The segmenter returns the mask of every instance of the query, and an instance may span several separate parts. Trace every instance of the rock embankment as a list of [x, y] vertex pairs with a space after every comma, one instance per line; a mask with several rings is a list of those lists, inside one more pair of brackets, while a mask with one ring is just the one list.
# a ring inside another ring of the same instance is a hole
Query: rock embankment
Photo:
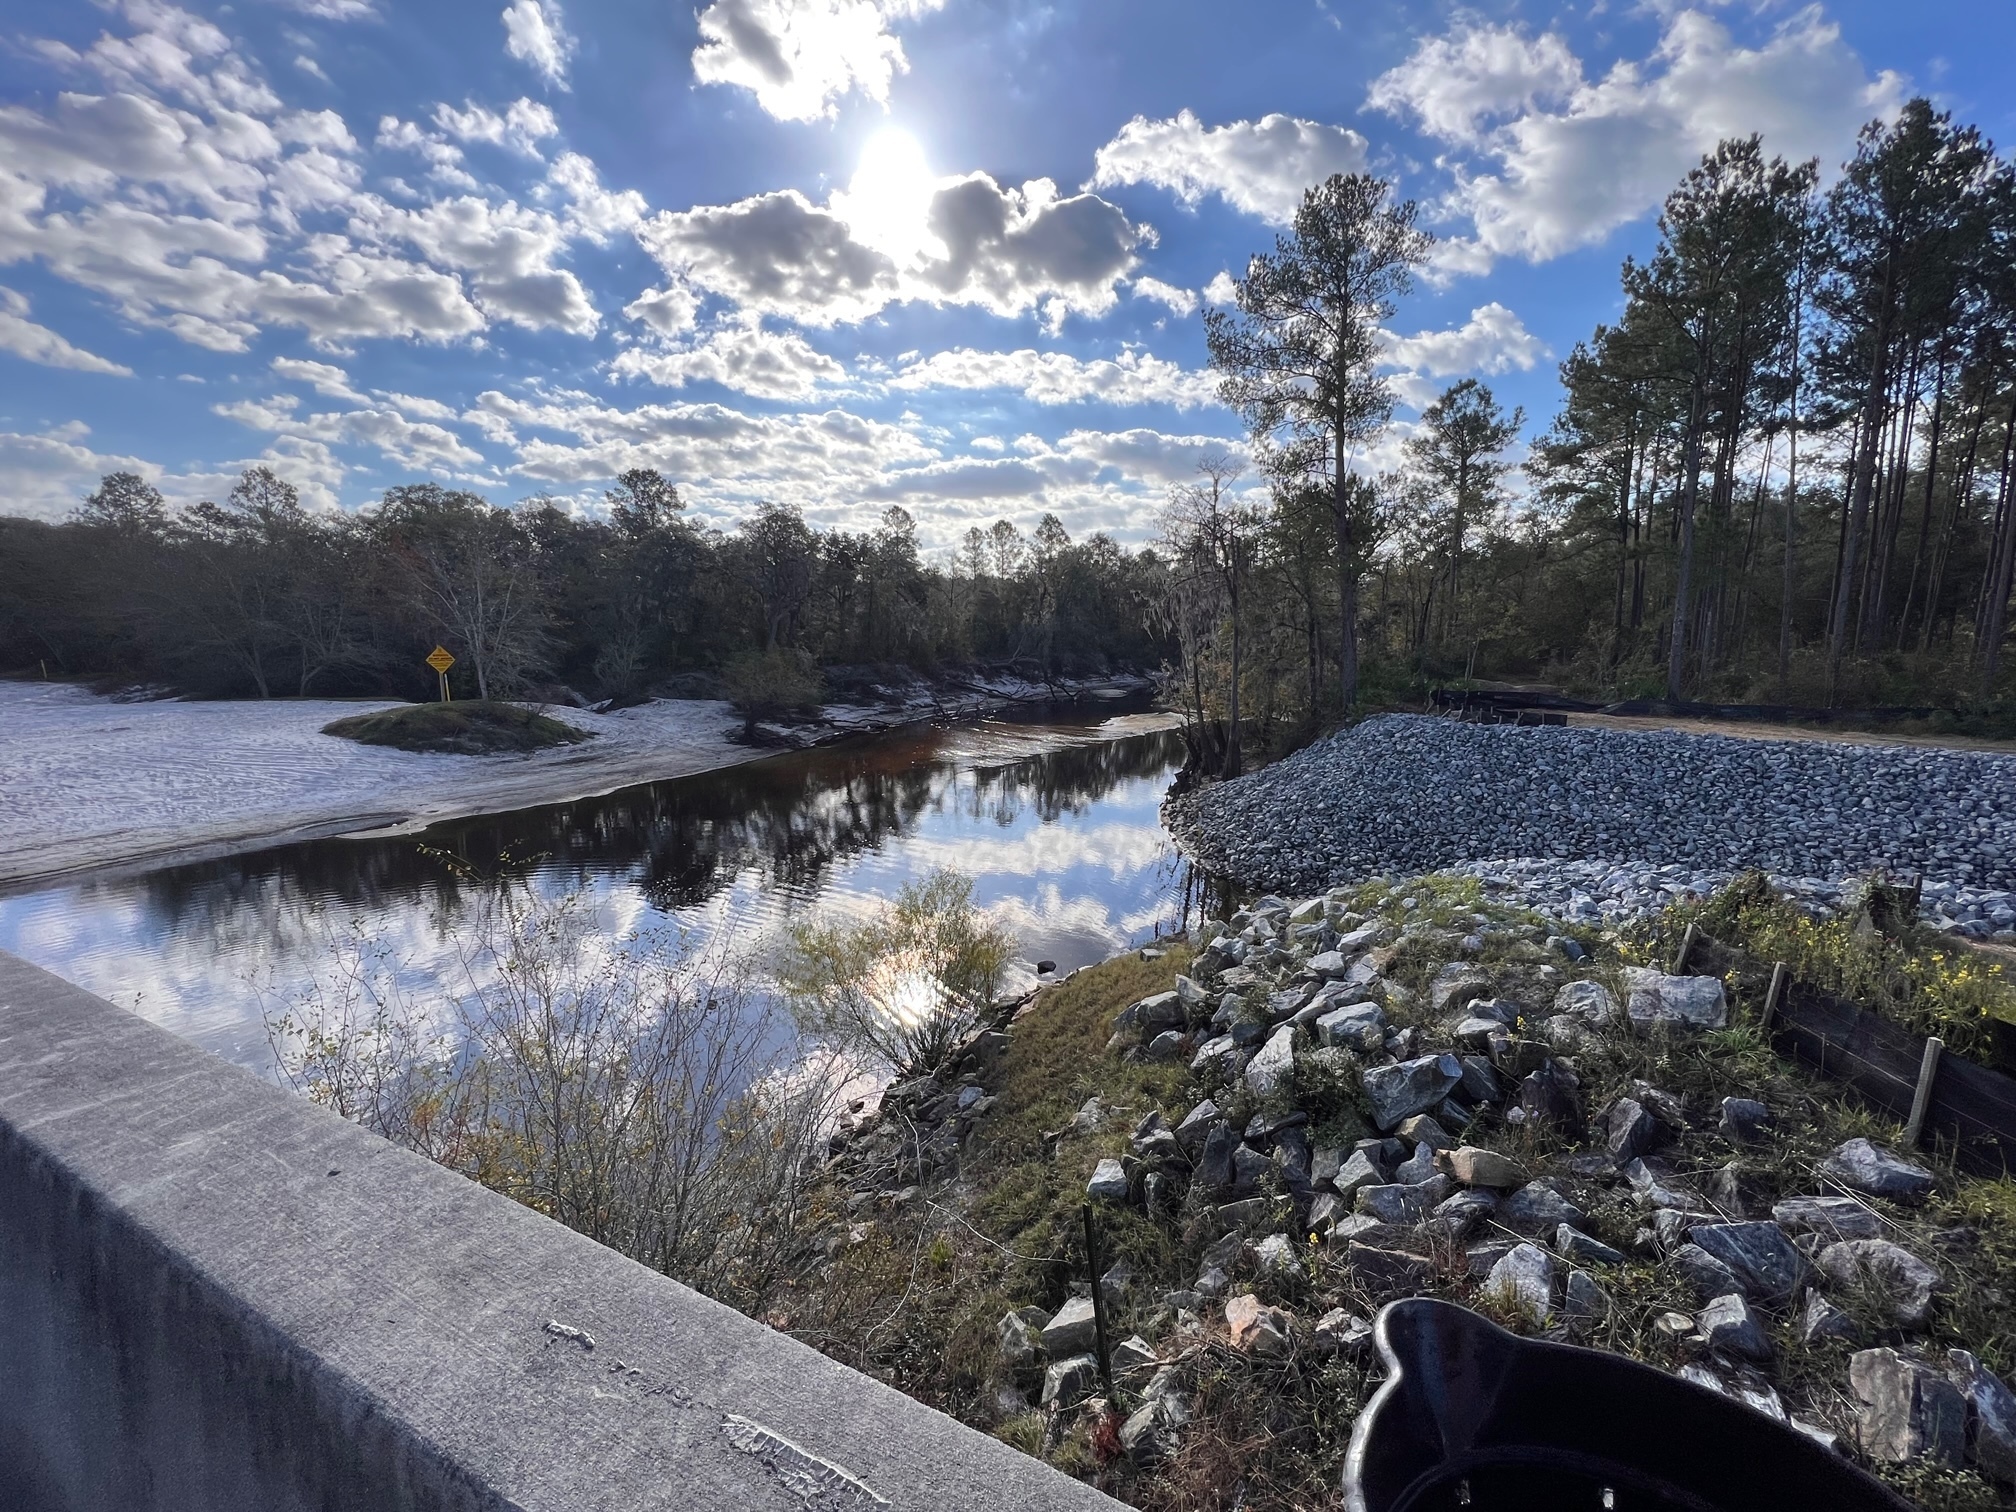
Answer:
[[1255, 774], [1171, 800], [1164, 813], [1174, 834], [1206, 867], [1252, 887], [1306, 891], [1381, 874], [1418, 872], [1505, 857], [1648, 863], [1692, 869], [1709, 878], [1752, 866], [1792, 879], [1835, 879], [1881, 867], [1980, 895], [2016, 887], [2016, 757], [1972, 751], [1749, 739], [1677, 732], [1479, 725], [1426, 716], [1388, 715], [1366, 720]]
[[[1935, 1216], [1936, 1172], [1837, 1124], [1806, 1098], [1753, 1099], [1735, 1053], [1700, 1039], [1735, 1018], [1723, 982], [1582, 957], [1533, 921], [1494, 909], [1436, 920], [1354, 913], [1352, 892], [1339, 890], [1297, 902], [1265, 897], [1224, 923], [1206, 921], [1189, 974], [1119, 1013], [1110, 1050], [1127, 1057], [1189, 1063], [1197, 1103], [1178, 1120], [1151, 1111], [1135, 1128], [1128, 1157], [1099, 1161], [1086, 1195], [1223, 1237], [1201, 1253], [1193, 1280], [1165, 1294], [1142, 1339], [1152, 1381], [1118, 1439], [1137, 1460], [1166, 1452], [1187, 1426], [1183, 1344], [1220, 1335], [1240, 1354], [1368, 1350], [1371, 1307], [1398, 1295], [1439, 1295], [1473, 1303], [1532, 1333], [1625, 1350], [1880, 1465], [1922, 1461], [2005, 1480], [2016, 1474], [2016, 1392], [1965, 1350], [1968, 1268], [1983, 1235]], [[1095, 1364], [1070, 1303], [1053, 1318], [1025, 1310], [1002, 1320], [1005, 1366], [1045, 1374], [1042, 1401], [1055, 1409], [1092, 1390]], [[1009, 1333], [1032, 1340], [1028, 1359], [1007, 1357]]]

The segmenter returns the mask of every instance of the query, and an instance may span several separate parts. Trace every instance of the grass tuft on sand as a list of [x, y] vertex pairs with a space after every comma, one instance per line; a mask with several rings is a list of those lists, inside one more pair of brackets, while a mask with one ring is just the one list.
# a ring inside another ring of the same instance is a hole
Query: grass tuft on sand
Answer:
[[525, 706], [494, 700], [471, 701], [420, 704], [339, 719], [323, 727], [322, 733], [371, 745], [386, 746], [413, 752], [481, 755], [529, 752], [593, 739], [591, 734]]

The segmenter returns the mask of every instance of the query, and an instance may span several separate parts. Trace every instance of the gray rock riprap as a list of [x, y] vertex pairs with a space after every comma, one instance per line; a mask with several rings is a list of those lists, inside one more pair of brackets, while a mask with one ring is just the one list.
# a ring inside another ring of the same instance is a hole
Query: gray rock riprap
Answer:
[[1794, 895], [1821, 907], [1839, 901], [1840, 879], [1877, 867], [1926, 873], [1925, 914], [1935, 925], [1985, 937], [2016, 928], [2016, 758], [1985, 752], [1726, 737], [1682, 732], [1481, 725], [1425, 716], [1387, 715], [1365, 721], [1244, 778], [1172, 800], [1165, 812], [1181, 842], [1210, 867], [1250, 885], [1305, 891], [1385, 873], [1462, 867], [1567, 920], [1595, 923], [1652, 913], [1686, 892], [1707, 892], [1738, 869], [1756, 866], [1781, 877]]

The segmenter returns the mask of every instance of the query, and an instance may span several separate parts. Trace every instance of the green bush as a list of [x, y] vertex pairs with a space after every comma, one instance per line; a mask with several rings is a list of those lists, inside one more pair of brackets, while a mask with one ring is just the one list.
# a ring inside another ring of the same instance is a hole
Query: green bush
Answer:
[[823, 689], [815, 668], [803, 652], [780, 646], [757, 652], [745, 652], [731, 659], [722, 672], [732, 705], [744, 716], [746, 729], [753, 729], [756, 722], [818, 707]]

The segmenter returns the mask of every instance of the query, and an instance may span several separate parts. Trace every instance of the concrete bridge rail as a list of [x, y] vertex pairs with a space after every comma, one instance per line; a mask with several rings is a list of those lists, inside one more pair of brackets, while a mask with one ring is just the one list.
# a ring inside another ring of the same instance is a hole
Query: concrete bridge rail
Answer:
[[690, 1509], [1112, 1509], [1116, 1502], [594, 1242], [366, 1132], [26, 963], [0, 953], [0, 1508], [7, 1512], [414, 1512]]

